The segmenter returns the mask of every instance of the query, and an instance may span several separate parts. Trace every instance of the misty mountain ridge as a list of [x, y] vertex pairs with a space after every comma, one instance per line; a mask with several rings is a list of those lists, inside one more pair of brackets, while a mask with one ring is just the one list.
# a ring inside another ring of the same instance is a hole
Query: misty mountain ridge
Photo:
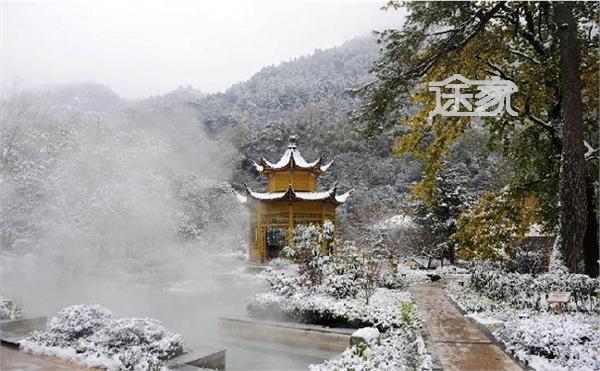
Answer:
[[[317, 49], [311, 54], [264, 67], [247, 81], [236, 83], [222, 92], [208, 94], [190, 85], [180, 86], [173, 91], [144, 98], [132, 99], [121, 97], [108, 86], [93, 81], [45, 85], [38, 89], [52, 105], [69, 106], [86, 111], [104, 111], [122, 108], [129, 103], [149, 102], [153, 104], [163, 105], [167, 102], [190, 103], [203, 107], [214, 101], [223, 99], [232, 109], [235, 105], [242, 108], [253, 103], [258, 107], [269, 108], [280, 110], [292, 108], [285, 97], [295, 92], [302, 92], [304, 98], [309, 98], [310, 92], [315, 91], [337, 95], [343, 94], [348, 85], [364, 82], [368, 74], [368, 70], [379, 50], [374, 38], [370, 37], [351, 39], [340, 46], [328, 49]], [[280, 104], [273, 106], [264, 98], [268, 96], [277, 97]], [[293, 102], [298, 105], [310, 103], [310, 99]], [[253, 95], [262, 98], [258, 100], [250, 99]], [[272, 81], [278, 81], [278, 86], [272, 86]]]
[[107, 86], [93, 82], [84, 82], [80, 83], [54, 84], [42, 87], [38, 91], [43, 98], [52, 106], [61, 106], [69, 108], [73, 108], [85, 112], [103, 112], [114, 111], [121, 109], [125, 106], [126, 100], [122, 98]]

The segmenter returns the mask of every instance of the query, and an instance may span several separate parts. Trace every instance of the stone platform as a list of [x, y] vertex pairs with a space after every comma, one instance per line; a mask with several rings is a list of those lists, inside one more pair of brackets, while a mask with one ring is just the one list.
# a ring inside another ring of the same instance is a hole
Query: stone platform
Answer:
[[0, 345], [0, 370], [5, 371], [94, 371], [94, 369], [86, 368], [57, 358], [44, 356], [38, 356], [23, 352], [12, 346]]
[[[18, 342], [29, 335], [32, 331], [45, 329], [47, 320], [45, 316], [31, 319], [5, 320], [0, 320], [0, 370], [49, 370], [92, 370], [52, 357], [31, 355], [18, 350]], [[189, 371], [203, 369], [225, 370], [225, 349], [206, 347], [188, 350], [183, 354], [166, 362], [171, 369], [182, 371]]]
[[18, 341], [28, 336], [32, 332], [36, 330], [42, 330], [46, 329], [47, 317], [35, 317], [37, 318], [9, 320], [0, 320], [0, 340], [2, 344], [7, 345], [18, 346]]
[[224, 371], [225, 369], [225, 360], [226, 350], [212, 347], [205, 346], [186, 351], [185, 353], [168, 361], [166, 366], [171, 369], [182, 371], [198, 369], [212, 369]]
[[218, 319], [219, 330], [222, 334], [258, 342], [268, 342], [292, 346], [312, 348], [320, 351], [324, 351], [341, 353], [348, 347], [350, 338], [355, 329], [339, 328], [331, 328], [322, 326], [287, 322], [283, 322], [232, 317], [223, 317]]

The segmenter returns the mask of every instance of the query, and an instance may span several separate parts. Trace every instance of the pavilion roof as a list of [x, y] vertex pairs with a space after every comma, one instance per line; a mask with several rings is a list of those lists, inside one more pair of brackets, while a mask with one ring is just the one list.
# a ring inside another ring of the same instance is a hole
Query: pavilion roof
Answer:
[[298, 168], [304, 170], [316, 170], [321, 172], [325, 172], [331, 166], [332, 162], [322, 165], [322, 155], [315, 161], [309, 162], [304, 159], [297, 147], [296, 141], [296, 137], [292, 135], [287, 149], [281, 158], [276, 164], [268, 161], [263, 157], [260, 162], [261, 163], [254, 162], [254, 165], [258, 172], [262, 172], [270, 170], [280, 170], [292, 168]]
[[343, 204], [347, 199], [352, 191], [352, 190], [342, 194], [337, 194], [337, 185], [327, 191], [313, 192], [299, 191], [295, 191], [291, 185], [290, 185], [286, 191], [280, 192], [266, 192], [264, 193], [252, 191], [249, 187], [245, 186], [246, 195], [235, 192], [237, 197], [240, 202], [245, 203], [248, 201], [248, 197], [256, 200], [265, 201], [288, 200], [322, 201], [330, 200], [338, 204]]

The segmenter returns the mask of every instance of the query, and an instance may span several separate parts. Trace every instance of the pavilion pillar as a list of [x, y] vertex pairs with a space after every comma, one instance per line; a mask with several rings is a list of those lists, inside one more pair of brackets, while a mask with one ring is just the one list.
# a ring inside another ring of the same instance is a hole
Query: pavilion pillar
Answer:
[[261, 263], [267, 262], [267, 253], [265, 235], [266, 231], [265, 224], [264, 212], [262, 206], [258, 210], [257, 219], [257, 238], [256, 242], [257, 248], [257, 254], [259, 259]]
[[286, 237], [288, 245], [289, 246], [293, 245], [294, 231], [293, 210], [292, 203], [288, 203], [288, 232]]
[[[320, 217], [321, 233], [323, 230], [325, 218], [324, 220], [324, 204], [325, 203], [321, 202], [320, 209]], [[324, 240], [322, 240], [321, 245], [321, 251], [324, 255], [328, 255], [327, 246]]]

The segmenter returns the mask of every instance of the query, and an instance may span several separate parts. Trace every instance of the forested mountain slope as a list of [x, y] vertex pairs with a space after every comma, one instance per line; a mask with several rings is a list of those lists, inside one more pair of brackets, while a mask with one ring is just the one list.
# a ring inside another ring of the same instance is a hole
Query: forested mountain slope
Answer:
[[215, 137], [233, 143], [240, 153], [239, 162], [233, 166], [232, 184], [241, 189], [243, 182], [257, 188], [264, 187], [251, 164], [263, 156], [275, 162], [284, 151], [290, 134], [298, 135], [300, 149], [306, 159], [311, 160], [322, 154], [326, 160], [334, 160], [334, 164], [321, 182], [323, 188], [331, 187], [337, 181], [341, 190], [355, 189], [351, 199], [342, 209], [340, 214], [346, 225], [358, 226], [372, 223], [376, 219], [398, 213], [409, 184], [419, 177], [419, 165], [408, 157], [400, 158], [391, 153], [395, 131], [368, 141], [357, 129], [357, 125], [350, 120], [361, 102], [347, 91], [368, 81], [368, 72], [378, 53], [378, 46], [374, 38], [363, 38], [350, 41], [337, 48], [316, 51], [313, 55], [303, 57], [275, 66], [266, 67], [247, 81], [233, 86], [222, 93], [209, 95], [193, 104], [208, 132]]
[[[106, 87], [93, 82], [47, 87], [36, 92], [9, 94], [0, 101], [0, 113], [6, 118], [2, 123], [0, 138], [4, 147], [11, 149], [2, 153], [1, 186], [8, 200], [0, 208], [3, 247], [32, 246], [36, 240], [48, 244], [48, 230], [63, 235], [64, 229], [75, 230], [85, 224], [88, 231], [93, 231], [95, 224], [106, 224], [101, 215], [115, 213], [107, 208], [124, 204], [122, 200], [113, 205], [109, 199], [101, 205], [95, 202], [95, 193], [109, 192], [112, 197], [127, 195], [110, 191], [120, 187], [128, 192], [134, 190], [128, 184], [139, 185], [148, 181], [155, 186], [162, 185], [157, 190], [169, 211], [169, 222], [183, 239], [215, 240], [209, 236], [234, 221], [244, 227], [243, 207], [237, 203], [231, 192], [232, 188], [242, 190], [244, 182], [257, 190], [264, 189], [264, 180], [257, 175], [252, 162], [263, 157], [276, 162], [284, 152], [291, 134], [298, 135], [300, 149], [307, 160], [313, 160], [322, 154], [325, 161], [333, 160], [334, 164], [320, 182], [324, 190], [337, 182], [340, 191], [355, 189], [349, 201], [338, 210], [346, 238], [354, 238], [379, 220], [402, 212], [409, 186], [421, 177], [420, 163], [409, 155], [398, 157], [392, 153], [393, 143], [403, 129], [399, 126], [369, 140], [360, 131], [361, 124], [352, 120], [362, 102], [347, 91], [369, 81], [369, 70], [379, 51], [374, 37], [351, 40], [341, 46], [265, 68], [246, 81], [236, 84], [222, 93], [207, 94], [190, 87], [181, 87], [169, 93], [140, 100], [125, 100]], [[80, 198], [68, 201], [62, 209], [72, 211], [70, 216], [50, 219], [56, 192]], [[106, 177], [88, 177], [86, 172], [98, 166]], [[469, 178], [476, 179], [478, 171], [490, 166], [471, 166]], [[475, 164], [468, 150], [456, 158]], [[66, 226], [47, 225], [49, 220], [62, 221]], [[147, 225], [147, 220], [140, 217], [139, 226]], [[51, 149], [42, 156], [39, 148]], [[99, 207], [98, 212], [90, 213], [91, 207]], [[106, 241], [107, 245], [120, 245], [114, 241]], [[135, 201], [136, 194], [131, 194], [130, 202]]]

